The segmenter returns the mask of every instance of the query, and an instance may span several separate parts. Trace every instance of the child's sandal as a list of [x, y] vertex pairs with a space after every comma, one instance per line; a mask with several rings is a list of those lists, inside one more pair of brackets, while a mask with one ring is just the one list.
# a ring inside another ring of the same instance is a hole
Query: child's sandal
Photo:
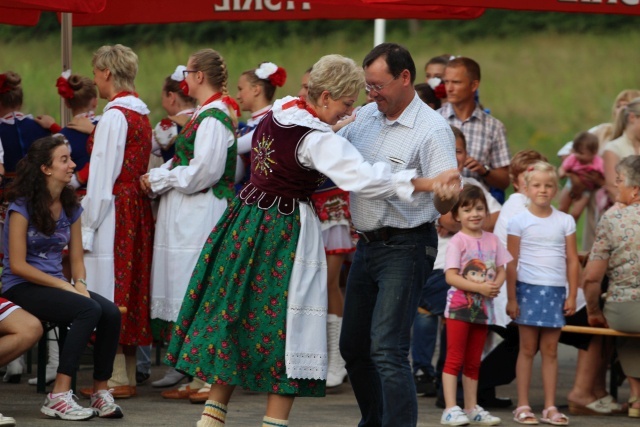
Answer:
[[[569, 418], [565, 415], [559, 412], [556, 406], [552, 406], [547, 408], [542, 411], [542, 418], [539, 420], [543, 423], [558, 426], [565, 426], [569, 425]], [[550, 412], [552, 414], [549, 416]]]
[[517, 408], [513, 412], [514, 416], [513, 420], [519, 424], [530, 425], [536, 425], [540, 423], [532, 411], [530, 406], [523, 405]]

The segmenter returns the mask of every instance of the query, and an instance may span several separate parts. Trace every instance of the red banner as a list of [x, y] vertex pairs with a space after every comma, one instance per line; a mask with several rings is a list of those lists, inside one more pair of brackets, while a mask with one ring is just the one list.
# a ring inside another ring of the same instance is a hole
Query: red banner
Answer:
[[521, 0], [360, 0], [368, 4], [385, 5], [389, 6], [394, 5], [411, 5], [416, 6], [420, 5], [427, 7], [434, 5], [442, 5], [462, 7], [471, 7], [492, 8], [512, 10], [535, 11], [546, 11], [580, 13], [614, 14], [635, 15], [640, 15], [640, 0], [527, 0], [529, 1]]
[[423, 6], [403, 5], [366, 4], [359, 0], [326, 0], [322, 1], [310, 0], [194, 0], [187, 2], [172, 0], [155, 0], [152, 4], [144, 1], [118, 0], [108, 0], [105, 10], [100, 13], [93, 14], [73, 15], [73, 26], [144, 24], [213, 21], [272, 21], [326, 19], [374, 19], [378, 18], [391, 19], [476, 19], [485, 11], [479, 8], [455, 7], [440, 5]]
[[[66, 12], [77, 13], [97, 13], [104, 10], [107, 0], [0, 0], [0, 8], [23, 9], [28, 9], [40, 11]], [[15, 13], [11, 10], [2, 9], [0, 12], [0, 21], [4, 21], [5, 13], [9, 15]], [[7, 20], [11, 19], [10, 15]]]

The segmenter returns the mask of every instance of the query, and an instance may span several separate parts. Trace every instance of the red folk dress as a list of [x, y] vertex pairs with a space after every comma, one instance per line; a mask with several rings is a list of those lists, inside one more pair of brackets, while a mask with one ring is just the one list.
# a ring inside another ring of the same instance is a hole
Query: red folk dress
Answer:
[[[152, 130], [147, 114], [146, 105], [136, 97], [127, 94], [120, 104], [115, 97], [105, 108], [105, 114], [96, 128], [95, 138], [90, 138], [87, 149], [91, 154], [91, 165], [86, 197], [82, 201], [83, 207], [90, 210], [87, 220], [83, 217], [83, 246], [91, 251], [85, 257], [89, 287], [106, 297], [112, 299], [116, 305], [126, 307], [128, 312], [122, 317], [120, 345], [149, 345], [152, 340], [150, 321], [150, 282], [154, 229], [150, 199], [140, 189], [139, 178], [146, 173], [151, 149]], [[105, 203], [106, 192], [111, 183], [111, 203]], [[98, 149], [98, 139], [111, 135], [111, 140], [101, 142]], [[117, 153], [120, 148], [124, 149], [121, 164]], [[121, 128], [106, 130], [100, 128], [104, 125]], [[126, 124], [126, 135], [123, 128], [122, 115]], [[121, 139], [124, 135], [125, 139], [123, 147]]]

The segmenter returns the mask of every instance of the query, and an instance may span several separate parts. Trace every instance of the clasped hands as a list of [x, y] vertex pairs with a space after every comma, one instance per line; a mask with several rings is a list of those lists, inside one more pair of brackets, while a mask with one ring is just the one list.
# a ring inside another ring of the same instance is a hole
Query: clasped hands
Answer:
[[140, 187], [142, 191], [146, 194], [149, 194], [151, 191], [151, 185], [149, 179], [149, 174], [145, 174], [145, 175], [140, 176]]
[[462, 178], [458, 169], [451, 169], [441, 173], [435, 177], [433, 185], [433, 193], [442, 200], [456, 199], [463, 187], [463, 183]]

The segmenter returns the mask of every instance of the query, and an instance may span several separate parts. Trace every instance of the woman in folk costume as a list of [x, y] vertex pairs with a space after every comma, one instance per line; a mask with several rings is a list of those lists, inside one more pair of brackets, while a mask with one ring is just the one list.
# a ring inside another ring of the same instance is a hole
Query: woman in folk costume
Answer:
[[258, 124], [271, 109], [277, 87], [282, 87], [286, 81], [286, 70], [271, 62], [264, 62], [256, 69], [249, 70], [242, 73], [238, 81], [238, 91], [236, 98], [242, 111], [249, 111], [252, 115], [246, 124], [240, 123], [237, 130], [238, 142], [238, 159], [236, 173], [237, 191], [249, 180], [250, 172], [250, 151], [253, 132]]
[[[175, 145], [176, 139], [187, 122], [191, 119], [196, 107], [196, 100], [183, 91], [185, 65], [179, 65], [170, 76], [165, 78], [162, 89], [161, 102], [163, 109], [167, 112], [167, 116], [157, 123], [153, 130], [152, 147], [152, 154], [149, 165], [149, 170], [159, 167], [163, 164], [172, 159], [175, 153]], [[151, 312], [152, 318], [151, 322], [154, 339], [168, 340], [172, 325], [161, 317], [154, 316], [154, 299], [153, 295], [154, 283], [152, 265], [152, 307]], [[152, 387], [171, 387], [187, 377], [171, 368], [169, 368], [161, 379], [152, 382]], [[164, 398], [188, 398], [189, 394], [184, 391], [190, 391], [192, 387], [188, 387], [178, 390], [166, 390], [161, 393]], [[139, 359], [138, 372], [147, 372], [150, 377], [150, 346], [141, 351], [147, 353], [148, 366], [142, 366]], [[157, 216], [157, 201], [151, 205]], [[165, 289], [161, 288], [159, 292], [163, 293]]]
[[388, 164], [368, 164], [348, 141], [332, 132], [331, 126], [351, 111], [364, 82], [363, 70], [352, 60], [338, 55], [324, 56], [314, 67], [309, 84], [308, 103], [301, 99], [289, 97], [276, 101], [272, 109], [255, 129], [252, 145], [252, 179], [234, 200], [208, 238], [191, 278], [167, 355], [168, 362], [177, 369], [213, 383], [198, 427], [224, 426], [228, 402], [236, 386], [255, 391], [268, 393], [266, 414], [262, 426], [286, 426], [295, 396], [323, 396], [325, 391], [326, 367], [326, 263], [319, 222], [308, 199], [326, 175], [346, 190], [357, 191], [376, 198], [397, 197], [410, 200], [414, 191], [430, 191], [459, 181], [458, 171], [448, 171], [433, 179], [415, 178], [415, 171], [404, 171], [393, 175]]
[[[213, 49], [204, 49], [192, 55], [183, 71], [186, 77], [182, 83], [184, 93], [194, 98], [199, 106], [175, 140], [175, 156], [159, 168], [151, 169], [149, 173], [141, 178], [142, 189], [160, 197], [154, 244], [152, 275], [152, 300], [151, 317], [169, 322], [176, 322], [188, 283], [203, 246], [211, 230], [227, 208], [228, 201], [236, 195], [233, 188], [237, 154], [235, 136], [236, 111], [237, 105], [227, 94], [228, 72], [223, 57]], [[175, 377], [175, 371], [171, 367], [166, 376]], [[190, 391], [196, 391], [201, 387], [191, 387]]]
[[0, 167], [0, 174], [4, 179], [5, 173], [9, 179], [14, 174], [17, 162], [25, 156], [32, 142], [45, 136], [50, 136], [51, 132], [38, 125], [31, 115], [20, 112], [23, 104], [23, 93], [21, 76], [10, 70], [0, 74], [0, 133], [1, 149], [3, 156]]
[[165, 78], [162, 90], [162, 107], [169, 115], [157, 123], [153, 131], [152, 148], [152, 154], [161, 157], [164, 163], [172, 159], [175, 153], [175, 145], [177, 136], [182, 130], [185, 124], [189, 121], [195, 110], [196, 100], [183, 90], [184, 84], [184, 71], [187, 68], [183, 65], [179, 65], [171, 75]]
[[[101, 98], [109, 100], [88, 144], [91, 164], [86, 195], [82, 202], [82, 235], [88, 283], [91, 289], [111, 300], [118, 306], [127, 307], [127, 313], [123, 315], [119, 349], [114, 364], [113, 377], [108, 381], [115, 397], [128, 397], [135, 395], [136, 375], [136, 345], [150, 345], [151, 339], [149, 302], [150, 298], [150, 276], [154, 226], [150, 201], [139, 185], [139, 177], [146, 173], [151, 149], [151, 128], [148, 117], [149, 110], [134, 91], [134, 81], [138, 68], [138, 57], [129, 47], [119, 45], [103, 46], [95, 52], [92, 61], [94, 77]], [[91, 390], [82, 390], [85, 396]]]

